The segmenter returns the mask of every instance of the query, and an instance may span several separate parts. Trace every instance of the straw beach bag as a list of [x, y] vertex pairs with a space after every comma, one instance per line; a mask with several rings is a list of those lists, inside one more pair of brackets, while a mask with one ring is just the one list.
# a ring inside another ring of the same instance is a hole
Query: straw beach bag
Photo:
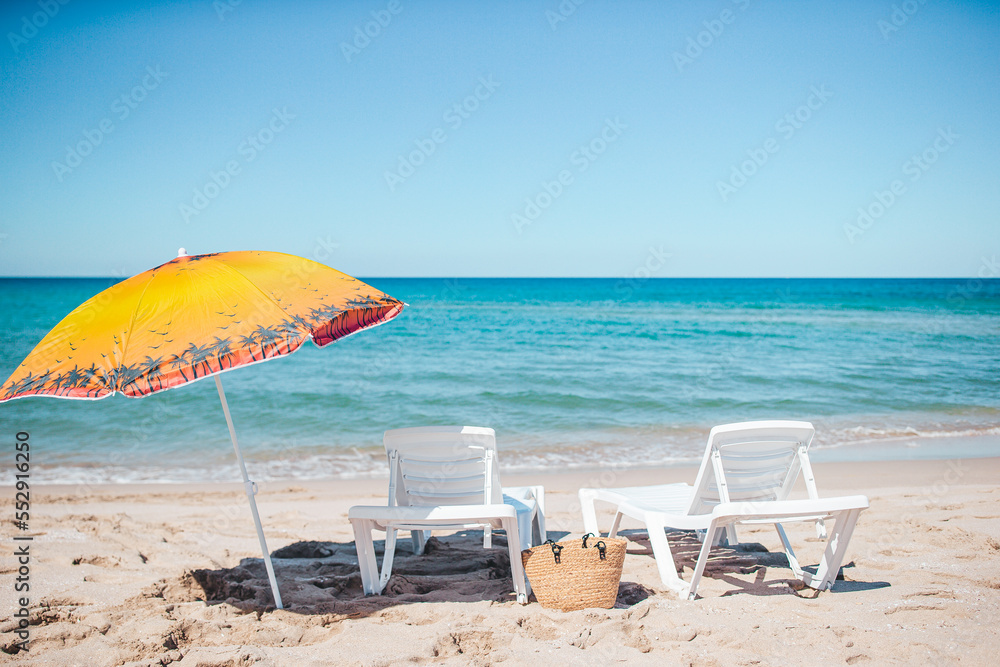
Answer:
[[627, 540], [619, 538], [594, 538], [592, 534], [587, 534], [580, 540], [571, 540], [555, 543], [550, 540], [541, 545], [522, 551], [521, 555], [525, 571], [537, 600], [543, 607], [571, 611], [589, 608], [612, 608], [615, 604], [625, 556]]

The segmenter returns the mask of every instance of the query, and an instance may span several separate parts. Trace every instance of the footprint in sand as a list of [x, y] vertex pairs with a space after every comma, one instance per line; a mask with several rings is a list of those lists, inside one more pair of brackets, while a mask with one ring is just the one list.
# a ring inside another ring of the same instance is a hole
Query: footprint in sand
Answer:
[[91, 556], [80, 556], [72, 560], [72, 565], [93, 565], [99, 567], [118, 567], [122, 565], [121, 559], [117, 556], [109, 556], [93, 555]]

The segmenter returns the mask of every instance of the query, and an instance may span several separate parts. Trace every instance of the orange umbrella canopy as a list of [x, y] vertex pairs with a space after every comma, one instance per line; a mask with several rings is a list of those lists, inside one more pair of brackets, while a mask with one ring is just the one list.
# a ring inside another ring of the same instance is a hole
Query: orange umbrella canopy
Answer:
[[80, 305], [51, 330], [0, 388], [0, 402], [36, 394], [79, 399], [99, 399], [119, 392], [130, 397], [140, 397], [225, 371], [295, 352], [309, 337], [320, 348], [343, 337], [390, 320], [401, 312], [405, 304], [344, 273], [310, 260], [277, 252], [239, 251], [179, 257], [114, 285]]

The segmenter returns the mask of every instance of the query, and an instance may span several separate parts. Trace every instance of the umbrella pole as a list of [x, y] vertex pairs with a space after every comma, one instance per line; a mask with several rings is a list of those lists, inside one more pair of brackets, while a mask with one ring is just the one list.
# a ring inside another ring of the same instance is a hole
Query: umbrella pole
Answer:
[[224, 391], [222, 385], [220, 375], [215, 375], [215, 381], [229, 430], [246, 491], [260, 544], [267, 573], [277, 609], [283, 609], [282, 601], [276, 580], [270, 555], [266, 543], [254, 496], [256, 492], [256, 485], [249, 480]]

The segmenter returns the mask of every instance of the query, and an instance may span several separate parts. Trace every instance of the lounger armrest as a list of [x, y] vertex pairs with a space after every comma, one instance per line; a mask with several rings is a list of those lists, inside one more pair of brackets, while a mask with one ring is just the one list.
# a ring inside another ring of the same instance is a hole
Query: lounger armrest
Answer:
[[666, 502], [677, 506], [677, 512], [682, 512], [690, 501], [690, 494], [693, 487], [685, 482], [641, 487], [624, 487], [620, 488], [588, 487], [580, 488], [577, 495], [582, 503], [600, 501], [617, 505], [629, 503], [635, 506], [644, 505], [649, 511], [655, 511]]
[[505, 504], [484, 505], [415, 506], [411, 507], [390, 506], [352, 506], [348, 513], [349, 520], [358, 520], [418, 522], [465, 521], [470, 522], [478, 520], [488, 521], [507, 518], [516, 519], [516, 508]]
[[712, 521], [717, 523], [724, 523], [729, 520], [736, 520], [749, 518], [760, 519], [767, 518], [776, 520], [831, 515], [846, 511], [868, 509], [869, 503], [867, 496], [852, 496], [799, 500], [722, 503], [713, 508]]

